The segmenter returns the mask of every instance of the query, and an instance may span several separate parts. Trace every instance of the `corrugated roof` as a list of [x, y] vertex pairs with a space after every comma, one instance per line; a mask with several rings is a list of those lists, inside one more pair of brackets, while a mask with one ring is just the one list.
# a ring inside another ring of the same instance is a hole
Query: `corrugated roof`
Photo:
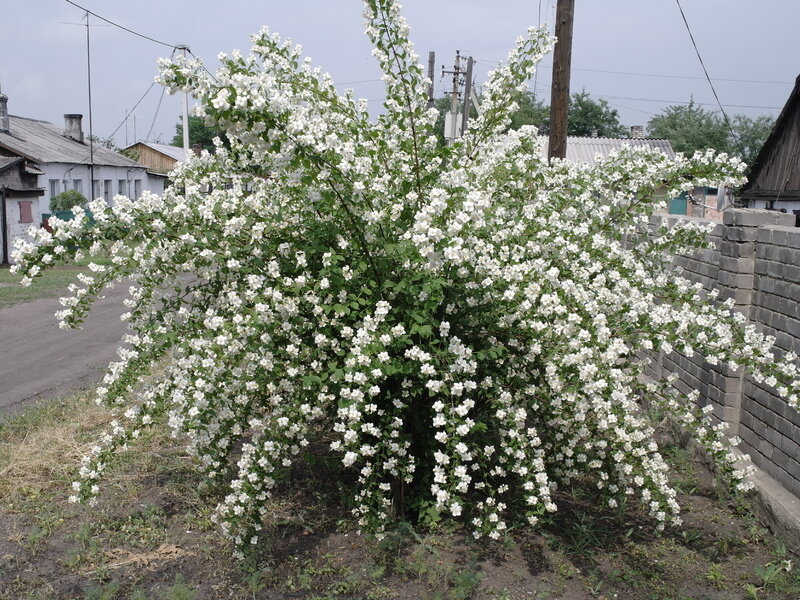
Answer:
[[139, 144], [147, 146], [178, 161], [185, 162], [187, 155], [184, 148], [175, 146], [145, 141], [141, 141], [126, 148], [126, 150], [134, 147]]
[[[620, 151], [624, 145], [649, 147], [661, 151], [670, 158], [674, 158], [675, 153], [669, 141], [665, 139], [637, 138], [621, 138], [587, 137], [567, 136], [567, 144], [566, 159], [571, 162], [592, 164], [596, 162], [597, 157], [605, 158], [613, 151]], [[550, 139], [546, 136], [541, 136], [543, 140], [543, 154], [547, 156]]]
[[[64, 136], [64, 130], [51, 123], [10, 115], [10, 133], [0, 132], [0, 146], [37, 162], [44, 163], [90, 164], [90, 149], [88, 143], [81, 143]], [[138, 163], [101, 145], [95, 144], [93, 148], [93, 163], [97, 165], [125, 167], [142, 167]]]

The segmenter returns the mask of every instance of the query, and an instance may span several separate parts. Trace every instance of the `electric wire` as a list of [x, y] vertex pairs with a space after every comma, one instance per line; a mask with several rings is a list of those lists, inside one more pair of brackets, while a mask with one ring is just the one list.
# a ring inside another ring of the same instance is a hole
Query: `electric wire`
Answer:
[[[571, 70], [598, 73], [635, 76], [657, 78], [671, 78], [676, 79], [699, 80], [706, 81], [705, 77], [682, 75], [634, 72], [598, 69], [592, 68], [582, 68], [572, 67]], [[757, 80], [730, 78], [711, 78], [712, 81], [742, 83], [767, 84], [791, 85], [795, 82], [788, 81]], [[504, 62], [500, 60], [483, 59], [475, 61], [490, 66]], [[552, 66], [540, 64], [536, 69], [552, 69]]]
[[64, 0], [68, 3], [82, 10], [111, 25], [137, 36], [161, 45], [171, 48], [175, 48], [176, 45], [165, 42], [140, 33], [114, 22], [93, 12], [71, 0]]
[[149, 141], [150, 137], [155, 125], [164, 97], [166, 89], [167, 88], [163, 87], [162, 88], [161, 94], [149, 129], [145, 139]]
[[723, 107], [713, 83], [709, 75], [695, 40], [680, 2], [680, 0], [676, 0], [680, 12], [696, 54], [704, 73], [722, 114], [725, 122], [729, 130], [733, 141], [739, 148], [740, 153], [744, 156], [744, 151], [725, 110]]
[[112, 139], [119, 129], [126, 123], [128, 119], [128, 115], [132, 113], [144, 99], [151, 90], [157, 83], [153, 81], [142, 96], [139, 99], [130, 110], [126, 112], [126, 116], [108, 137], [108, 139]]

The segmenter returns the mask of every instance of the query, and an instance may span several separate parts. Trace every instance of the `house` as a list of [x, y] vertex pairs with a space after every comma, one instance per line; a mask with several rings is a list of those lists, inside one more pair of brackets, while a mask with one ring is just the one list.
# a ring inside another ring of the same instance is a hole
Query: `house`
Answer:
[[[2, 240], [0, 247], [12, 247], [14, 239], [28, 229], [31, 224], [40, 225], [43, 213], [48, 213], [50, 199], [66, 190], [76, 190], [88, 198], [102, 197], [110, 205], [114, 205], [114, 196], [121, 195], [136, 199], [146, 190], [158, 195], [164, 192], [165, 176], [148, 172], [145, 166], [99, 144], [89, 144], [82, 130], [82, 114], [66, 114], [64, 129], [44, 121], [11, 115], [8, 111], [8, 97], [0, 93], [0, 160], [5, 167], [5, 177], [10, 180], [3, 188], [5, 222], [0, 233]], [[3, 262], [9, 262], [9, 256], [2, 255]]]
[[39, 198], [44, 195], [44, 189], [38, 187], [38, 177], [43, 173], [35, 164], [21, 156], [0, 156], [0, 264], [9, 263], [12, 249], [12, 240], [20, 236], [24, 236], [28, 228], [35, 222], [33, 205], [39, 203]]
[[800, 76], [797, 77], [795, 85], [770, 134], [754, 161], [748, 181], [741, 190], [741, 201], [746, 207], [771, 209], [796, 214], [796, 224], [800, 227]]
[[126, 147], [124, 150], [128, 156], [133, 156], [140, 164], [144, 165], [152, 172], [163, 174], [169, 173], [175, 166], [177, 162], [185, 162], [187, 155], [186, 150], [181, 147], [142, 141]]

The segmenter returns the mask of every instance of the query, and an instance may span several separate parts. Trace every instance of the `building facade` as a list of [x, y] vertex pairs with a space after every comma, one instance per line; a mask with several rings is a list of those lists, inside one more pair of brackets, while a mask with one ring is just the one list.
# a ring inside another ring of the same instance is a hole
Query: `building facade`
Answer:
[[[2, 229], [3, 243], [12, 247], [14, 238], [21, 235], [20, 230], [27, 231], [31, 225], [41, 225], [43, 215], [50, 212], [49, 205], [51, 199], [66, 190], [76, 190], [89, 199], [102, 198], [112, 207], [118, 194], [137, 200], [145, 190], [155, 194], [163, 193], [165, 176], [149, 172], [145, 166], [99, 144], [89, 143], [82, 130], [82, 114], [66, 114], [64, 129], [44, 121], [10, 115], [8, 111], [8, 98], [0, 93], [0, 161], [7, 162], [22, 158], [27, 175], [35, 176], [36, 182], [27, 179], [28, 196], [23, 200], [14, 200], [22, 186], [4, 188], [7, 222]], [[40, 193], [34, 195], [31, 189], [37, 189]], [[24, 206], [24, 212], [20, 214], [20, 206]], [[18, 214], [25, 218], [20, 222]], [[4, 257], [8, 263], [11, 257]], [[23, 205], [18, 202], [31, 202]]]

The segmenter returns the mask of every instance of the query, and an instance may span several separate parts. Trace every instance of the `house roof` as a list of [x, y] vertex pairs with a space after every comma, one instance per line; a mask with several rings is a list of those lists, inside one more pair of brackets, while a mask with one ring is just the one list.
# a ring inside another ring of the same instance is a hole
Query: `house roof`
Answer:
[[134, 147], [138, 145], [143, 145], [172, 158], [178, 161], [185, 162], [187, 157], [186, 150], [182, 147], [175, 146], [151, 142], [145, 141], [141, 141], [127, 147], [126, 150]]
[[793, 89], [774, 125], [772, 130], [753, 163], [747, 182], [742, 189], [741, 198], [746, 199], [769, 198], [800, 199], [800, 135], [800, 76], [798, 76]]
[[[10, 133], [0, 131], [0, 147], [39, 163], [91, 164], [89, 144], [76, 141], [64, 135], [64, 130], [48, 122], [10, 115]], [[107, 166], [130, 167], [142, 167], [138, 163], [99, 144], [93, 146], [93, 164]]]
[[[577, 163], [592, 164], [596, 162], [598, 158], [605, 158], [613, 151], [620, 151], [624, 145], [638, 147], [643, 146], [659, 150], [671, 158], [675, 158], [675, 153], [669, 141], [665, 139], [641, 138], [623, 138], [589, 137], [568, 136], [566, 147], [566, 160]], [[547, 157], [549, 146], [549, 138], [542, 135], [543, 141], [543, 154]]]
[[19, 156], [15, 157], [8, 157], [0, 156], [0, 173], [1, 173], [11, 167], [24, 160], [24, 158]]

